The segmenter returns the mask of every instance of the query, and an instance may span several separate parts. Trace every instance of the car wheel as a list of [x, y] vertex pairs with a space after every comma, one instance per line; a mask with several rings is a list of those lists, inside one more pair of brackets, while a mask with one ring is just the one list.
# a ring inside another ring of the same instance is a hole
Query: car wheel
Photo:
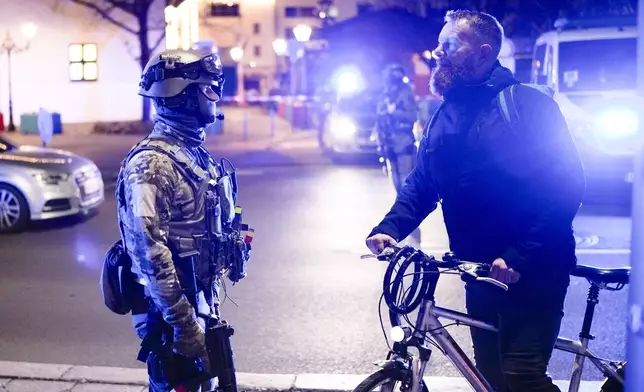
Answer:
[[24, 229], [29, 222], [30, 214], [27, 202], [21, 192], [14, 187], [6, 184], [0, 184], [0, 233], [18, 232]]

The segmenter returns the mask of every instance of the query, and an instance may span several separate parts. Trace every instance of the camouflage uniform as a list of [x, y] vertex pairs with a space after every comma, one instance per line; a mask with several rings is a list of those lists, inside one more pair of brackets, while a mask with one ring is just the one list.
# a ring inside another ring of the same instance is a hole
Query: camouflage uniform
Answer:
[[[388, 84], [384, 100], [379, 104], [378, 111], [379, 119], [378, 124], [379, 146], [384, 156], [386, 166], [395, 188], [399, 192], [407, 176], [413, 168], [416, 151], [415, 138], [413, 131], [414, 124], [417, 120], [417, 107], [413, 91], [409, 85], [401, 81], [399, 84]], [[396, 106], [391, 114], [388, 109], [390, 105]]]
[[[215, 321], [219, 319], [219, 287], [223, 273], [230, 265], [230, 239], [239, 240], [239, 234], [230, 228], [235, 216], [236, 184], [224, 167], [215, 161], [202, 146], [205, 133], [203, 128], [214, 121], [214, 103], [220, 98], [222, 82], [219, 58], [212, 54], [204, 57], [197, 52], [176, 50], [164, 52], [149, 62], [142, 78], [140, 94], [154, 99], [157, 115], [153, 132], [133, 148], [124, 161], [117, 185], [117, 205], [122, 237], [126, 249], [132, 261], [132, 269], [144, 289], [149, 306], [133, 312], [133, 324], [138, 336], [143, 339], [139, 360], [147, 362], [150, 379], [150, 391], [170, 391], [173, 386], [167, 373], [175, 370], [177, 356], [195, 369], [200, 359], [206, 371], [212, 374], [206, 347], [204, 316]], [[213, 391], [214, 379], [201, 385], [201, 391]]]
[[[385, 72], [385, 99], [379, 104], [378, 111], [379, 119], [377, 124], [379, 148], [383, 156], [386, 171], [390, 177], [397, 194], [401, 191], [407, 177], [414, 168], [417, 150], [415, 144], [414, 125], [418, 118], [418, 109], [412, 89], [408, 83], [404, 81], [404, 69], [396, 64], [387, 68]], [[411, 246], [421, 247], [420, 228], [412, 232], [408, 241]], [[394, 107], [393, 111], [388, 110], [390, 106]]]
[[[175, 262], [181, 253], [196, 250], [200, 251], [195, 273], [199, 288], [197, 305], [199, 312], [219, 318], [219, 306], [218, 293], [223, 267], [213, 274], [207, 248], [203, 248], [203, 244], [197, 244], [205, 231], [205, 203], [204, 194], [194, 194], [201, 185], [178, 170], [177, 165], [170, 157], [158, 151], [144, 150], [131, 157], [123, 169], [122, 177], [124, 193], [122, 199], [119, 194], [117, 198], [125, 201], [123, 206], [119, 201], [118, 210], [119, 219], [123, 227], [125, 244], [132, 260], [133, 271], [145, 286], [146, 295], [152, 300], [153, 312], [160, 312], [164, 320], [173, 330], [172, 345], [178, 352], [195, 355], [205, 360], [204, 322], [196, 314], [189, 300], [182, 291], [192, 272], [184, 271]], [[168, 126], [158, 121], [148, 140], [155, 140], [171, 146], [177, 146], [189, 155], [190, 160], [199, 164], [207, 174], [203, 181], [217, 180], [220, 168], [216, 166], [202, 147], [188, 144], [171, 136]], [[142, 338], [147, 334], [149, 314], [145, 314], [133, 319], [138, 336]], [[233, 222], [229, 215], [225, 224]], [[195, 346], [204, 350], [195, 352]]]

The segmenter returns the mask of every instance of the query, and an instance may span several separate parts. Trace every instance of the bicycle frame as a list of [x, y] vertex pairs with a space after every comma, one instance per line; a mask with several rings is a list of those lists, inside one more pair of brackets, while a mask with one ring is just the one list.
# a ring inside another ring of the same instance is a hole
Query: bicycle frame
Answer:
[[[498, 332], [497, 327], [472, 317], [464, 313], [436, 306], [434, 301], [425, 299], [422, 303], [414, 326], [416, 331], [411, 338], [407, 339], [405, 345], [414, 346], [422, 352], [432, 352], [424, 342], [425, 335], [429, 334], [444, 352], [447, 357], [476, 392], [495, 392], [490, 385], [439, 320], [440, 317], [460, 324], [493, 332]], [[612, 368], [594, 355], [588, 348], [589, 338], [582, 338], [579, 342], [559, 337], [555, 344], [555, 349], [572, 353], [576, 355], [573, 367], [569, 392], [578, 392], [581, 380], [584, 362], [586, 357], [607, 377], [614, 377], [623, 383], [623, 378]], [[420, 392], [420, 385], [429, 358], [429, 354], [414, 357], [412, 364], [413, 371], [411, 392]]]
[[572, 369], [570, 385], [568, 391], [571, 392], [578, 392], [580, 386], [585, 358], [588, 357], [592, 364], [607, 377], [612, 377], [623, 383], [624, 381], [623, 377], [618, 374], [617, 371], [596, 357], [588, 348], [589, 339], [583, 337], [580, 341], [575, 341], [561, 337], [558, 338], [555, 344], [555, 349], [576, 354]]

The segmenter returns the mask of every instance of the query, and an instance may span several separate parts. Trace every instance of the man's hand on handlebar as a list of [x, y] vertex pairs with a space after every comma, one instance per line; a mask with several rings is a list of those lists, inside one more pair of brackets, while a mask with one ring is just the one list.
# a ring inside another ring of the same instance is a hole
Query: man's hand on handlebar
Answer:
[[497, 258], [492, 264], [489, 272], [488, 277], [496, 280], [506, 284], [511, 283], [515, 283], [519, 280], [520, 274], [511, 268], [509, 268], [506, 262], [501, 258]]
[[367, 246], [374, 255], [378, 255], [388, 246], [393, 246], [397, 245], [397, 241], [389, 235], [385, 234], [381, 234], [379, 233], [367, 238], [366, 243]]

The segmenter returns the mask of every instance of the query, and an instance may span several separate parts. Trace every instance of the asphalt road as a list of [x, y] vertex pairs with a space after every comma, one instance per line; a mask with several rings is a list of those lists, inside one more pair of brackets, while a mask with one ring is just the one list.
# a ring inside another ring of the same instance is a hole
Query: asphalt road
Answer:
[[[237, 328], [233, 340], [238, 371], [265, 373], [366, 373], [374, 369], [372, 362], [384, 357], [387, 349], [378, 318], [378, 305], [385, 266], [373, 260], [362, 260], [364, 237], [390, 206], [394, 195], [384, 177], [374, 168], [320, 166], [265, 169], [246, 169], [240, 173], [241, 202], [246, 219], [256, 228], [254, 251], [249, 276], [236, 286], [228, 285], [229, 298], [223, 305], [223, 314]], [[139, 342], [132, 330], [129, 317], [112, 314], [102, 304], [98, 283], [101, 261], [105, 251], [118, 237], [114, 200], [110, 189], [98, 215], [82, 219], [68, 219], [34, 226], [28, 233], [0, 237], [0, 360], [134, 367], [143, 366], [135, 360]], [[581, 263], [609, 266], [621, 266], [629, 264], [630, 219], [608, 211], [588, 211], [577, 219]], [[602, 292], [593, 331], [598, 336], [591, 345], [599, 356], [618, 359], [625, 358], [627, 289], [617, 292]], [[579, 334], [588, 286], [585, 280], [573, 278], [566, 304], [562, 333], [574, 339]], [[440, 280], [437, 296], [440, 305], [464, 311], [462, 282], [454, 276], [446, 276]], [[439, 253], [447, 244], [440, 212], [435, 212], [423, 224], [424, 248]], [[557, 379], [567, 379], [572, 361], [569, 355], [556, 352], [549, 371]], [[435, 350], [429, 374], [455, 376], [456, 372], [444, 357]], [[450, 331], [470, 354], [468, 329], [450, 326]], [[587, 371], [584, 379], [601, 379], [597, 371]]]

